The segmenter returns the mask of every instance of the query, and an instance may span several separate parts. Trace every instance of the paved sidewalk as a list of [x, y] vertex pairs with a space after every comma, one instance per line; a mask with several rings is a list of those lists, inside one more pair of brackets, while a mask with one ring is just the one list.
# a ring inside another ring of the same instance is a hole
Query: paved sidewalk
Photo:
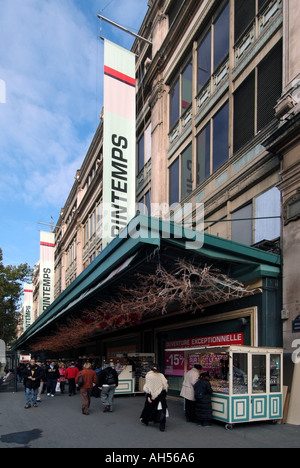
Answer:
[[165, 433], [161, 433], [156, 425], [142, 426], [139, 421], [139, 417], [145, 400], [142, 396], [119, 396], [115, 398], [115, 412], [103, 414], [100, 400], [92, 398], [90, 416], [82, 416], [81, 411], [81, 399], [79, 394], [73, 397], [58, 394], [53, 398], [43, 395], [43, 401], [38, 408], [24, 409], [25, 403], [25, 394], [22, 390], [15, 394], [0, 393], [0, 448], [147, 448], [184, 449], [197, 448], [300, 448], [300, 427], [284, 425], [272, 425], [265, 423], [238, 425], [231, 431], [225, 431], [224, 425], [216, 423], [211, 428], [204, 428], [185, 422], [182, 402], [169, 399], [170, 417], [167, 422], [167, 429]]

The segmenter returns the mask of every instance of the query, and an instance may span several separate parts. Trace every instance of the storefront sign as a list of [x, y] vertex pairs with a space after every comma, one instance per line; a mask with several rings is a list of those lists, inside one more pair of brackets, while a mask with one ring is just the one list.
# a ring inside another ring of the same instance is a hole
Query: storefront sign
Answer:
[[182, 348], [180, 349], [201, 347], [219, 346], [223, 346], [244, 345], [244, 333], [231, 333], [229, 334], [215, 335], [211, 336], [196, 338], [192, 338], [180, 340], [168, 341], [165, 345], [165, 349], [175, 349]]
[[103, 158], [103, 211], [102, 215], [103, 223], [103, 247], [107, 246], [127, 225], [135, 215], [135, 207], [136, 195], [135, 191], [136, 181], [136, 115], [135, 86], [136, 82], [135, 75], [135, 55], [127, 50], [105, 39], [104, 48], [104, 115]]
[[[185, 368], [185, 360], [184, 351], [180, 351], [180, 349], [190, 349], [194, 348], [223, 346], [244, 345], [244, 333], [229, 333], [231, 334], [218, 335], [196, 338], [191, 338], [180, 340], [169, 341], [165, 343], [165, 374], [175, 376], [184, 376]], [[195, 364], [200, 364], [200, 356], [195, 354], [196, 355], [188, 355], [187, 370], [189, 370], [193, 368]], [[205, 370], [212, 370], [216, 364], [213, 362], [205, 362]], [[168, 350], [176, 349], [176, 351], [168, 351]]]
[[40, 277], [39, 300], [39, 315], [41, 315], [51, 304], [54, 300], [54, 266], [55, 234], [51, 232], [45, 232], [41, 231], [40, 236]]

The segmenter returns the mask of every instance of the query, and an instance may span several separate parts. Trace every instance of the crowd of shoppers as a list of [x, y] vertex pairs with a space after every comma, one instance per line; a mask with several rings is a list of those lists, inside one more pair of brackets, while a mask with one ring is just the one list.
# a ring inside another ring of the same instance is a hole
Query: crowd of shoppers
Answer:
[[67, 366], [63, 363], [57, 363], [53, 361], [45, 364], [32, 360], [26, 365], [20, 365], [18, 372], [19, 382], [23, 381], [25, 389], [26, 399], [25, 409], [38, 406], [41, 401], [41, 396], [46, 391], [48, 397], [54, 397], [56, 393], [64, 394], [66, 386], [68, 384], [69, 396], [76, 395], [76, 391], [80, 391], [82, 402], [82, 413], [88, 416], [92, 393], [96, 398], [101, 396], [101, 400], [103, 407], [103, 412], [112, 412], [115, 391], [118, 385], [118, 373], [114, 366], [113, 362], [105, 361], [103, 367], [99, 365], [95, 364], [93, 369], [92, 363], [87, 362], [82, 365], [78, 362], [73, 361]]
[[[100, 396], [103, 407], [103, 412], [113, 412], [114, 395], [119, 383], [118, 373], [113, 363], [106, 361], [102, 367], [93, 365], [86, 361], [82, 367], [79, 363], [72, 362], [67, 366], [63, 363], [52, 362], [44, 364], [31, 360], [29, 364], [19, 371], [19, 377], [23, 382], [25, 387], [26, 401], [25, 409], [38, 406], [42, 395], [46, 389], [48, 397], [54, 397], [57, 392], [63, 394], [67, 383], [69, 388], [69, 396], [76, 395], [76, 388], [80, 391], [83, 415], [89, 415], [89, 411], [92, 394], [96, 397]], [[211, 396], [213, 391], [209, 381], [209, 372], [202, 372], [201, 365], [196, 365], [186, 374], [182, 388], [181, 395], [185, 400], [185, 413], [187, 422], [194, 422], [205, 427], [210, 426], [212, 418], [212, 411]], [[169, 415], [167, 401], [168, 382], [156, 364], [152, 364], [150, 372], [146, 374], [144, 389], [146, 400], [140, 419], [141, 423], [146, 426], [151, 422], [158, 423], [160, 431], [164, 432], [166, 428], [166, 422]]]

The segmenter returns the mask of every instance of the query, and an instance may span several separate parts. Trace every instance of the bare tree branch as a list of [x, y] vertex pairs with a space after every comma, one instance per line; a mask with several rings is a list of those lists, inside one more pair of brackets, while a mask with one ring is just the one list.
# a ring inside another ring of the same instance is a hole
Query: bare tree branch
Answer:
[[182, 313], [190, 313], [203, 312], [208, 306], [242, 298], [255, 293], [247, 288], [241, 283], [229, 277], [211, 266], [196, 266], [184, 260], [178, 260], [175, 264], [174, 271], [168, 272], [163, 266], [158, 266], [156, 273], [151, 275], [136, 274], [136, 287], [121, 286], [116, 296], [109, 301], [101, 301], [97, 307], [85, 310], [81, 318], [70, 318], [65, 326], [59, 327], [58, 331], [51, 336], [41, 339], [34, 343], [33, 350], [45, 349], [59, 352], [59, 351], [76, 348], [98, 333], [127, 327], [139, 324], [147, 317], [167, 314], [171, 306], [177, 305]]

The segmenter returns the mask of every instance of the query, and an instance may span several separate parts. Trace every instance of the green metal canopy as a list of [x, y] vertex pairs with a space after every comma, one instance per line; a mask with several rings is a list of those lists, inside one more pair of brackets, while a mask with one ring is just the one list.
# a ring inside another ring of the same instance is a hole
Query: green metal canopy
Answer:
[[29, 341], [61, 319], [69, 314], [114, 282], [123, 278], [130, 269], [132, 278], [135, 272], [147, 272], [146, 265], [155, 261], [155, 254], [165, 250], [174, 262], [179, 258], [191, 258], [199, 264], [211, 261], [215, 264], [229, 265], [232, 277], [242, 282], [252, 281], [265, 277], [278, 278], [281, 274], [281, 256], [266, 252], [231, 241], [196, 231], [177, 224], [139, 214], [130, 222], [125, 230], [104, 249], [101, 253], [81, 275], [74, 280], [71, 284], [26, 331], [14, 345], [12, 350], [23, 349]]

